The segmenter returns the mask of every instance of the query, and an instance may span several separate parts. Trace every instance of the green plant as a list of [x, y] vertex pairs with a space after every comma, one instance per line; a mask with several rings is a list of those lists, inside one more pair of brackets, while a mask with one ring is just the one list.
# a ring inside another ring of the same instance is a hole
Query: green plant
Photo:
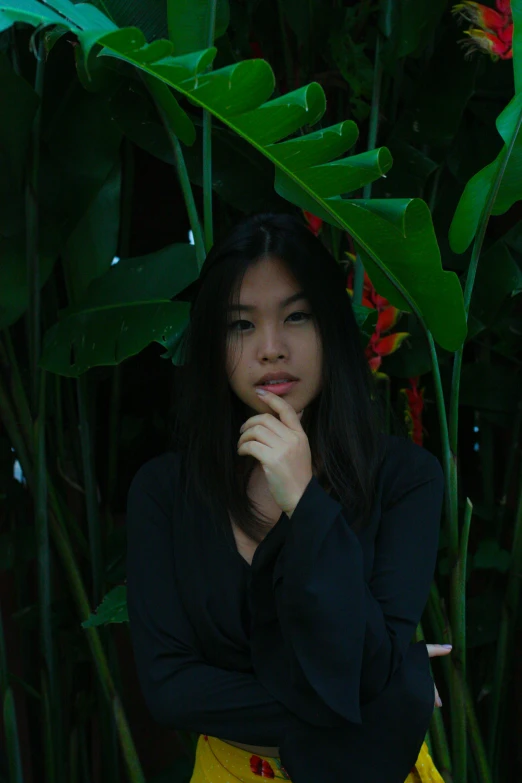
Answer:
[[[215, 214], [233, 220], [232, 210], [286, 205], [305, 210], [322, 221], [323, 238], [341, 264], [344, 250], [356, 251], [354, 303], [361, 304], [363, 266], [380, 295], [401, 310], [407, 339], [398, 352], [383, 359], [387, 405], [400, 378], [426, 376], [428, 403], [434, 399], [440, 426], [440, 452], [446, 476], [446, 498], [437, 581], [424, 619], [436, 642], [453, 641], [453, 654], [441, 664], [448, 696], [451, 745], [441, 713], [435, 714], [428, 740], [447, 782], [505, 780], [504, 728], [519, 595], [521, 500], [513, 517], [511, 553], [502, 548], [499, 528], [507, 508], [496, 503], [493, 470], [494, 427], [508, 426], [519, 405], [518, 372], [517, 292], [522, 288], [518, 216], [488, 236], [491, 215], [501, 215], [519, 201], [518, 150], [520, 121], [520, 2], [512, 2], [514, 65], [464, 61], [443, 3], [419, 2], [414, 13], [397, 1], [346, 9], [318, 0], [304, 10], [284, 0], [279, 3], [281, 55], [263, 32], [262, 14], [256, 17], [261, 43], [284, 75], [285, 92], [265, 59], [251, 54], [248, 27], [256, 12], [255, 3], [169, 2], [166, 19], [156, 4], [107, 2], [75, 5], [67, 0], [0, 2], [0, 103], [8, 120], [0, 131], [0, 149], [8, 150], [9, 165], [0, 172], [0, 415], [7, 439], [21, 465], [33, 503], [38, 582], [38, 621], [42, 642], [41, 701], [50, 729], [45, 735], [45, 778], [57, 782], [80, 773], [89, 708], [75, 710], [68, 743], [57, 661], [61, 625], [54, 614], [51, 559], [57, 557], [77, 613], [74, 642], [81, 622], [99, 688], [105, 776], [114, 781], [119, 773], [116, 736], [130, 781], [145, 780], [119, 696], [110, 624], [126, 621], [122, 571], [111, 572], [111, 540], [122, 558], [113, 509], [123, 424], [120, 413], [122, 363], [157, 342], [176, 366], [182, 362], [176, 348], [189, 314], [182, 292], [195, 280], [214, 237]], [[174, 168], [195, 244], [169, 241], [153, 253], [130, 255], [136, 150], [143, 149]], [[486, 567], [493, 584], [509, 556], [494, 670], [488, 658], [470, 677], [467, 587], [471, 574]], [[481, 458], [485, 485], [482, 504], [465, 498], [460, 467], [459, 411], [472, 410], [485, 439]], [[104, 503], [99, 502], [99, 473], [96, 469], [97, 412], [92, 404], [104, 379], [110, 377], [109, 458]], [[475, 681], [485, 670], [494, 672], [492, 722], [481, 716]], [[0, 688], [10, 719], [10, 759], [17, 759], [16, 723], [5, 664]], [[489, 546], [467, 556], [476, 523], [484, 519], [496, 522]], [[518, 451], [518, 423], [511, 441], [501, 497], [510, 493]], [[365, 307], [357, 313], [366, 340], [376, 326]], [[368, 142], [362, 147], [351, 116], [368, 124]], [[83, 525], [68, 503], [71, 489], [80, 496]], [[332, 78], [339, 100], [334, 109], [325, 98]], [[494, 132], [493, 115], [498, 107], [501, 142]], [[190, 756], [194, 738], [183, 735]], [[461, 255], [474, 240], [471, 257]]]

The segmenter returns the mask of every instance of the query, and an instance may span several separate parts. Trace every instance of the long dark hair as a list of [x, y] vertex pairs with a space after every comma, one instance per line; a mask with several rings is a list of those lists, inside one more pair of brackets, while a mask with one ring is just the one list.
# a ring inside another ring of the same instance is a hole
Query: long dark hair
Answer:
[[382, 457], [382, 414], [375, 385], [365, 357], [360, 334], [346, 288], [346, 275], [322, 242], [312, 234], [303, 220], [296, 215], [264, 213], [251, 216], [239, 222], [222, 241], [214, 245], [206, 257], [191, 304], [189, 324], [183, 337], [181, 348], [184, 362], [173, 430], [173, 446], [182, 452], [182, 483], [188, 496], [189, 485], [199, 499], [215, 509], [228, 509], [238, 527], [257, 543], [267, 534], [267, 521], [257, 513], [247, 494], [248, 480], [257, 460], [250, 456], [237, 456], [237, 445], [240, 426], [252, 413], [230, 388], [226, 371], [227, 320], [226, 307], [239, 288], [248, 267], [264, 256], [272, 256], [282, 260], [300, 284], [310, 304], [323, 345], [322, 390], [304, 412], [301, 423], [309, 439], [315, 476], [324, 488], [335, 493], [341, 503], [354, 511], [357, 521], [353, 528], [361, 529], [367, 521], [373, 500], [376, 477]]

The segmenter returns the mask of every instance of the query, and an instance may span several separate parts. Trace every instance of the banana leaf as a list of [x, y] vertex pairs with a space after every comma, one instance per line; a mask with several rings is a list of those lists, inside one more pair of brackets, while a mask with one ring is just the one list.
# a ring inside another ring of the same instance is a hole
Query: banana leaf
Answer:
[[[304, 126], [316, 124], [325, 112], [325, 94], [317, 82], [270, 100], [276, 80], [269, 64], [259, 58], [237, 63], [206, 73], [216, 54], [216, 48], [211, 48], [175, 57], [166, 53], [168, 42], [155, 41], [149, 45], [138, 28], [120, 29], [95, 7], [85, 4], [75, 5], [65, 0], [50, 0], [44, 5], [34, 0], [13, 0], [0, 3], [0, 30], [17, 20], [36, 25], [66, 24], [78, 37], [86, 58], [96, 44], [103, 47], [98, 56], [111, 56], [127, 62], [168, 85], [195, 105], [207, 110], [250, 143], [274, 163], [276, 191], [292, 203], [309, 210], [329, 223], [350, 233], [369, 261], [368, 273], [379, 291], [403, 310], [417, 312], [441, 347], [454, 352], [466, 337], [466, 324], [461, 286], [456, 275], [443, 269], [428, 207], [419, 199], [375, 202], [346, 198], [355, 190], [385, 175], [392, 163], [389, 151], [382, 149], [338, 159], [354, 144], [357, 133], [355, 125], [348, 121], [289, 139]], [[403, 291], [390, 296], [390, 289]]]

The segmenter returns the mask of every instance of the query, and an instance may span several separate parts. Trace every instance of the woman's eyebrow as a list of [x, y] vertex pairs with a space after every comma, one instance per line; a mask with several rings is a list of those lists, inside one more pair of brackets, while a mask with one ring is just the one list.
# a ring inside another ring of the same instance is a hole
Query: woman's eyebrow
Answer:
[[[307, 298], [304, 292], [297, 292], [292, 295], [288, 297], [280, 302], [280, 307], [281, 309], [292, 303], [296, 301], [303, 300], [307, 299]], [[243, 311], [253, 311], [257, 310], [257, 307], [253, 305], [243, 304], [237, 305], [227, 305], [227, 312], [242, 310]]]

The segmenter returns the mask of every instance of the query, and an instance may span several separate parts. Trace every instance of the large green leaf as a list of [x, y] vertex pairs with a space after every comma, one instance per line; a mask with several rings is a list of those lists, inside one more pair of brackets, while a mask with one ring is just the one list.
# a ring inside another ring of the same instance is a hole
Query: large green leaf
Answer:
[[494, 182], [510, 148], [511, 152], [492, 210], [493, 215], [503, 214], [517, 201], [522, 198], [522, 135], [520, 131], [522, 120], [522, 0], [512, 0], [511, 5], [514, 25], [513, 38], [513, 62], [515, 82], [515, 95], [508, 105], [497, 118], [496, 126], [504, 144], [496, 159], [473, 176], [467, 184], [457, 207], [450, 229], [449, 236], [450, 244], [454, 252], [461, 253], [465, 251], [474, 239], [482, 214], [489, 197]]
[[171, 302], [170, 298], [181, 292], [197, 278], [198, 270], [194, 246], [174, 244], [150, 255], [121, 261], [91, 283], [84, 297], [76, 304], [61, 313], [61, 319], [45, 334], [41, 367], [64, 376], [76, 377], [94, 366], [117, 364], [140, 351], [151, 342], [156, 341], [163, 345], [178, 338], [185, 328], [188, 320], [189, 305], [185, 302]]
[[22, 230], [24, 223], [24, 172], [32, 124], [39, 102], [37, 95], [26, 80], [14, 73], [5, 55], [0, 54], [0, 116], [5, 119], [0, 123], [0, 235], [10, 236]]
[[66, 79], [63, 83], [65, 90], [53, 107], [53, 111], [43, 112], [41, 133], [42, 147], [40, 166], [39, 194], [42, 222], [53, 224], [62, 235], [64, 241], [69, 237], [98, 195], [120, 158], [121, 132], [111, 117], [107, 100], [99, 94], [85, 91], [71, 72], [72, 80]]
[[[138, 29], [117, 30], [97, 9], [73, 5], [64, 0], [47, 0], [53, 9], [58, 9], [76, 34], [87, 54], [95, 43], [103, 45], [101, 55], [116, 56], [168, 84], [194, 104], [206, 109], [249, 142], [276, 165], [276, 192], [293, 203], [307, 208], [333, 225], [350, 232], [381, 274], [379, 281], [374, 273], [378, 289], [384, 279], [399, 282], [441, 346], [453, 351], [462, 344], [466, 331], [462, 294], [457, 277], [452, 273], [444, 273], [440, 265], [439, 252], [428, 209], [421, 201], [392, 201], [378, 204], [353, 202], [341, 196], [384, 175], [390, 164], [389, 153], [379, 150], [334, 161], [349, 149], [354, 139], [353, 123], [345, 122], [288, 140], [282, 140], [320, 119], [325, 109], [325, 97], [320, 85], [313, 83], [270, 101], [274, 86], [274, 75], [268, 63], [256, 59], [240, 62], [205, 74], [205, 70], [215, 57], [216, 49], [209, 49], [176, 57], [164, 56], [155, 62], [153, 48], [158, 42], [148, 45]], [[10, 4], [0, 3], [0, 9], [17, 9], [17, 1]], [[41, 19], [41, 4], [33, 2], [37, 9]], [[382, 232], [391, 242], [375, 235]], [[410, 292], [410, 279], [415, 282]]]
[[119, 228], [121, 173], [121, 166], [118, 160], [91, 204], [66, 242], [62, 254], [62, 258], [68, 279], [68, 293], [71, 301], [77, 302], [93, 279], [103, 274], [109, 269], [116, 254]]
[[467, 184], [457, 207], [450, 229], [449, 236], [450, 244], [454, 252], [461, 253], [465, 251], [474, 239], [482, 213], [488, 199], [491, 188], [506, 155], [508, 147], [513, 143], [513, 147], [492, 211], [493, 215], [503, 214], [517, 201], [522, 198], [522, 134], [520, 130], [522, 119], [522, 91], [514, 97], [497, 119], [496, 127], [505, 144], [496, 159], [472, 177]]
[[[27, 278], [26, 239], [25, 234], [19, 234], [13, 237], [0, 237], [0, 330], [16, 322], [28, 307], [29, 299], [29, 292]], [[40, 282], [42, 287], [51, 274], [56, 257], [56, 252], [50, 249], [56, 247], [55, 236], [50, 241], [46, 231], [40, 242]]]

